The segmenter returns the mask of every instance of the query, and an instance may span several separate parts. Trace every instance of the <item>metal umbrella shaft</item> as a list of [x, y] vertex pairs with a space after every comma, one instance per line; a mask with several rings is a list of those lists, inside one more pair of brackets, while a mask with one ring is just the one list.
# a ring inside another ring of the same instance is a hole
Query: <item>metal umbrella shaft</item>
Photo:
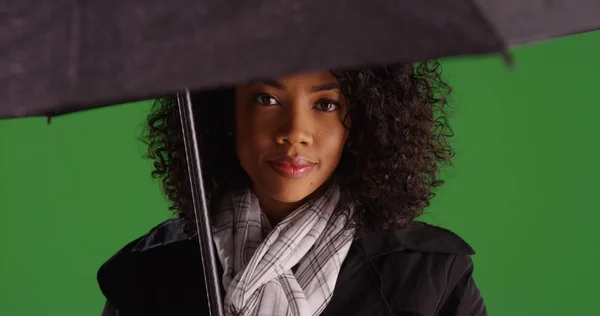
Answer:
[[177, 94], [178, 105], [182, 129], [182, 133], [185, 145], [188, 170], [197, 230], [197, 234], [200, 245], [201, 255], [210, 316], [223, 316], [223, 310], [221, 294], [219, 283], [219, 278], [216, 267], [216, 258], [210, 222], [206, 200], [201, 168], [201, 164], [196, 133], [196, 127], [194, 121], [194, 116], [189, 89], [184, 90], [186, 91]]

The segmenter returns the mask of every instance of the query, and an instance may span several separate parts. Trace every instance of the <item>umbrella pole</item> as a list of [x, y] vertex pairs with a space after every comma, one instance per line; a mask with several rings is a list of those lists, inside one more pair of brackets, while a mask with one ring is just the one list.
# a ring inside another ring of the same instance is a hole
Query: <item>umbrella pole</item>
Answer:
[[196, 129], [191, 99], [189, 90], [187, 88], [185, 91], [177, 94], [178, 105], [186, 154], [194, 211], [196, 220], [197, 234], [200, 245], [201, 254], [207, 297], [211, 316], [223, 316], [223, 311], [219, 279], [216, 266], [216, 257], [205, 195], [201, 169], [201, 164], [196, 133]]

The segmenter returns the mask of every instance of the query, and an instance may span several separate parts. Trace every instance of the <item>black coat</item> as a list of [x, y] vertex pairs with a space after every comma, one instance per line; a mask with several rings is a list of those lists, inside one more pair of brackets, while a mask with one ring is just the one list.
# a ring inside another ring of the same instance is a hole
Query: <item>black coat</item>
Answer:
[[[453, 315], [476, 316], [487, 315], [485, 305], [472, 277], [473, 264], [470, 256], [474, 254], [473, 249], [458, 236], [447, 230], [419, 222], [414, 222], [405, 229], [387, 232], [373, 232], [357, 237], [354, 241], [340, 271], [332, 299], [321, 315], [361, 315], [448, 316]], [[98, 271], [98, 283], [107, 300], [103, 315], [206, 315], [208, 310], [205, 292], [199, 246], [195, 236], [184, 235], [177, 220], [169, 220], [152, 229], [149, 233], [128, 244], [105, 263]]]

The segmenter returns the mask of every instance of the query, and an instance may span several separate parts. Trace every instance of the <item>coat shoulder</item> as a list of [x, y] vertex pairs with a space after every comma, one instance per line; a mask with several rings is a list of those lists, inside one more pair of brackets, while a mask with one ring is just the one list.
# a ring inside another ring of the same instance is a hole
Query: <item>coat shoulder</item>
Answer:
[[460, 236], [449, 229], [423, 222], [419, 222], [415, 221], [410, 224], [404, 229], [394, 231], [394, 235], [399, 242], [405, 247], [409, 249], [427, 252], [444, 253], [460, 255], [474, 255], [475, 251], [471, 245]]
[[[201, 297], [204, 283], [201, 268], [201, 259], [197, 241], [191, 236], [183, 232], [180, 219], [172, 219], [161, 223], [151, 229], [145, 234], [130, 242], [119, 250], [98, 269], [97, 276], [98, 285], [108, 302], [105, 310], [112, 308], [124, 314], [163, 315], [188, 315], [179, 311], [197, 310], [195, 305], [192, 309], [187, 302], [197, 302], [197, 297]], [[186, 304], [168, 304], [164, 302], [182, 301]], [[200, 311], [203, 307], [202, 302], [195, 303]]]
[[[382, 281], [384, 275], [395, 282], [389, 283], [390, 293], [395, 292], [392, 305], [404, 311], [417, 311], [425, 315], [469, 315], [478, 316], [487, 315], [481, 294], [472, 276], [474, 267], [472, 257], [475, 253], [473, 247], [464, 239], [456, 233], [446, 228], [422, 222], [414, 222], [404, 229], [394, 231], [393, 235], [400, 251], [379, 262], [382, 269]], [[434, 286], [424, 286], [420, 284], [428, 284]], [[383, 272], [386, 265], [388, 270]], [[405, 286], [398, 286], [399, 282]]]
[[426, 223], [414, 221], [402, 229], [383, 232], [373, 232], [362, 236], [351, 249], [342, 275], [338, 281], [333, 303], [328, 309], [329, 314], [351, 314], [355, 311], [361, 311], [357, 314], [382, 315], [439, 315], [450, 316], [463, 315], [478, 316], [485, 315], [485, 308], [478, 290], [472, 278], [473, 264], [471, 257], [475, 252], [471, 246], [457, 234], [448, 229]]
[[[410, 251], [422, 253], [431, 253], [455, 255], [465, 255], [470, 256], [475, 254], [474, 249], [462, 238], [457, 234], [448, 229], [422, 222], [415, 221], [403, 228], [390, 231], [381, 231], [363, 232], [357, 239], [358, 244], [364, 251], [366, 257], [371, 258], [394, 252], [399, 252]], [[445, 256], [449, 258], [454, 256]]]

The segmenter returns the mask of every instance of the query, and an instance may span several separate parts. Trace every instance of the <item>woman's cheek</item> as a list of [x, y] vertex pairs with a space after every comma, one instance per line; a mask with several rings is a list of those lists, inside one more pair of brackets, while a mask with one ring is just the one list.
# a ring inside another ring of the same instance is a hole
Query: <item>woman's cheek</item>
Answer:
[[347, 134], [345, 130], [336, 128], [328, 131], [322, 131], [320, 137], [322, 145], [326, 155], [331, 158], [337, 158], [341, 156], [343, 148]]

